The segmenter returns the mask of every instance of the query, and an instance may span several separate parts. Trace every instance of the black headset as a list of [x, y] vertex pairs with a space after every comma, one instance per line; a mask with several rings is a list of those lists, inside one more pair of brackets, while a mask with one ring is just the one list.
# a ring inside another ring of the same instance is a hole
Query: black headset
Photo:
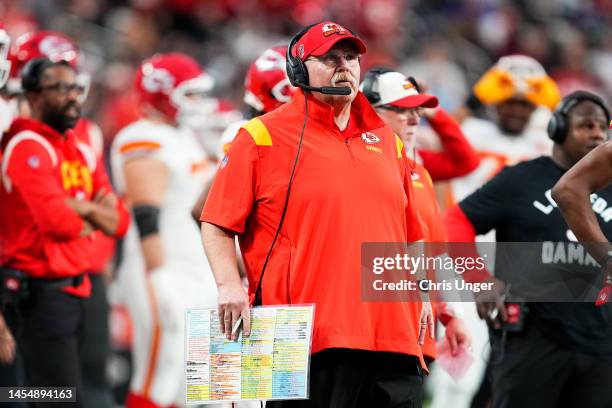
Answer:
[[312, 24], [305, 27], [292, 37], [289, 43], [286, 53], [286, 73], [291, 85], [298, 87], [301, 85], [309, 85], [308, 71], [303, 61], [298, 57], [292, 56], [292, 49], [305, 33], [317, 24]]
[[582, 101], [590, 101], [596, 104], [602, 108], [607, 118], [606, 122], [610, 123], [610, 112], [602, 98], [595, 94], [585, 91], [576, 91], [563, 98], [563, 99], [557, 107], [552, 116], [548, 124], [547, 129], [548, 135], [550, 139], [559, 144], [563, 143], [567, 136], [568, 128], [568, 113], [576, 104]]
[[[390, 72], [394, 72], [396, 71], [386, 66], [381, 66], [370, 69], [365, 75], [363, 82], [362, 92], [369, 102], [373, 105], [377, 104], [381, 99], [379, 92], [374, 90], [377, 86], [378, 81], [378, 77], [383, 74]], [[420, 89], [418, 83], [413, 77], [409, 76], [407, 79], [414, 87], [420, 94]]]

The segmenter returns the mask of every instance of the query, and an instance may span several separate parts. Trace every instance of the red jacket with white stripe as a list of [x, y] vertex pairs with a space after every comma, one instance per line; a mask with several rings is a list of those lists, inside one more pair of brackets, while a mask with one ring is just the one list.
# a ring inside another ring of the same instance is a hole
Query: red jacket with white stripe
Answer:
[[[95, 153], [85, 145], [77, 142], [72, 131], [68, 131], [64, 136], [41, 122], [18, 117], [4, 136], [0, 145], [3, 157], [1, 171], [2, 181], [0, 190], [0, 264], [20, 270], [33, 277], [50, 279], [77, 276], [91, 270], [96, 255], [92, 243], [92, 237], [79, 237], [84, 221], [65, 201], [69, 197], [81, 200], [91, 200], [101, 188], [111, 191], [110, 183], [101, 168], [96, 165]], [[87, 279], [76, 295], [87, 296], [89, 283]], [[128, 218], [127, 211], [120, 205], [120, 218]], [[118, 234], [123, 234], [124, 227], [119, 229]], [[128, 226], [124, 221], [119, 224]]]

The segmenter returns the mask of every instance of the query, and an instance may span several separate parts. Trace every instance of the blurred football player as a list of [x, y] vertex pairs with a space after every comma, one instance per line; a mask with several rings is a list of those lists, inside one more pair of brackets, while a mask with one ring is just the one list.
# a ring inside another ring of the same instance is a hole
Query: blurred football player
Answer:
[[142, 119], [129, 125], [117, 134], [111, 150], [111, 164], [118, 189], [132, 207], [133, 223], [124, 242], [124, 257], [119, 267], [118, 280], [119, 290], [130, 312], [134, 326], [134, 339], [132, 347], [134, 369], [126, 407], [164, 407], [185, 405], [184, 313], [187, 308], [216, 307], [216, 288], [214, 279], [202, 250], [198, 227], [191, 219], [190, 210], [202, 188], [207, 175], [207, 156], [191, 129], [183, 122], [188, 118], [209, 113], [207, 93], [212, 86], [212, 78], [205, 73], [196, 61], [183, 53], [157, 54], [141, 64], [136, 80]]

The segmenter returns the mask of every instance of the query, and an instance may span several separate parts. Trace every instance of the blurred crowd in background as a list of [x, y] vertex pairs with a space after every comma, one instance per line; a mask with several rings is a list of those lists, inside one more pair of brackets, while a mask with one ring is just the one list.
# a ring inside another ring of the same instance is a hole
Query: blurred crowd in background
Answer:
[[429, 92], [440, 98], [441, 106], [452, 112], [462, 105], [475, 81], [502, 55], [519, 53], [535, 57], [558, 83], [562, 96], [576, 89], [593, 90], [610, 100], [612, 96], [612, 0], [543, 0], [539, 1], [475, 0], [456, 1], [442, 0], [123, 0], [1, 0], [0, 19], [13, 39], [26, 32], [43, 29], [62, 32], [77, 40], [84, 54], [85, 71], [93, 73], [92, 86], [85, 113], [99, 124], [108, 140], [136, 114], [129, 94], [137, 66], [143, 59], [157, 52], [180, 51], [195, 57], [215, 80], [214, 94], [241, 109], [244, 77], [248, 64], [266, 48], [284, 43], [300, 26], [330, 18], [353, 29], [368, 43], [368, 51], [362, 62], [362, 72], [375, 65], [396, 67], [429, 85]]
[[[83, 114], [96, 122], [102, 130], [107, 151], [118, 131], [138, 118], [138, 106], [133, 89], [136, 72], [141, 62], [157, 52], [183, 52], [197, 59], [215, 82], [211, 94], [221, 101], [217, 110], [229, 112], [230, 116], [222, 120], [222, 115], [214, 115], [219, 133], [230, 123], [240, 119], [239, 111], [248, 113], [243, 101], [245, 75], [250, 63], [267, 48], [286, 44], [289, 38], [303, 26], [325, 20], [332, 20], [354, 30], [366, 42], [368, 49], [361, 62], [362, 75], [372, 67], [382, 65], [394, 68], [428, 85], [427, 93], [437, 96], [441, 107], [452, 113], [457, 112], [471, 95], [473, 85], [500, 57], [510, 54], [522, 54], [536, 58], [556, 82], [563, 96], [577, 89], [593, 91], [612, 103], [612, 0], [463, 0], [85, 0], [0, 0], [0, 21], [14, 42], [23, 34], [44, 29], [64, 33], [76, 41], [82, 53], [81, 70], [91, 74], [91, 86]], [[116, 363], [112, 385], [124, 385], [116, 394], [125, 395], [129, 368]], [[128, 320], [115, 319], [114, 326], [125, 323], [126, 327], [115, 327], [112, 331], [131, 337]], [[114, 343], [129, 343], [115, 338]]]

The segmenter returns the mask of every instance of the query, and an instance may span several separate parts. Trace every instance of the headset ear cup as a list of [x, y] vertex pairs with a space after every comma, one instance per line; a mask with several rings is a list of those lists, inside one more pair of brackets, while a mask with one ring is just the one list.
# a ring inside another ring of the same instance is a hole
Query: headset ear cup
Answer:
[[407, 78], [410, 83], [411, 83], [420, 95], [421, 91], [421, 90], [419, 85], [415, 78], [411, 76], [408, 76]]
[[312, 24], [305, 27], [290, 39], [286, 53], [286, 73], [291, 85], [298, 87], [300, 84], [305, 85], [309, 85], [308, 72], [304, 63], [300, 58], [293, 56], [292, 50], [301, 38], [308, 30], [317, 24]]
[[557, 125], [555, 116], [556, 116], [554, 112], [547, 125], [547, 132], [549, 139], [555, 141], [555, 136]]
[[296, 66], [295, 75], [297, 82], [299, 82], [306, 85], [309, 85], [309, 81], [308, 72], [304, 62], [300, 59], [296, 59]]
[[366, 74], [364, 78], [363, 89], [363, 93], [371, 104], [375, 104], [380, 101], [380, 97], [379, 93], [373, 90], [374, 86], [374, 82], [376, 82], [376, 79], [379, 73], [374, 70], [369, 70]]
[[547, 129], [548, 134], [550, 139], [556, 143], [562, 144], [565, 138], [565, 120], [562, 114], [558, 112], [554, 112], [548, 124]]
[[287, 76], [292, 86], [298, 86], [298, 84], [308, 85], [309, 82], [308, 77], [308, 73], [304, 63], [299, 59], [292, 56], [288, 56], [286, 62], [286, 68]]

